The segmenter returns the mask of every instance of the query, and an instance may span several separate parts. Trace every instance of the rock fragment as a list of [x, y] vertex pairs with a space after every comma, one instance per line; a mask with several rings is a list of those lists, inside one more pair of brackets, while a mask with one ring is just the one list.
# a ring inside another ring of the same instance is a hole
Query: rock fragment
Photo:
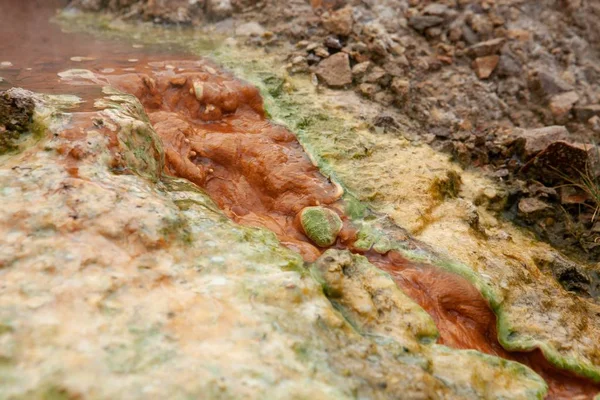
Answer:
[[329, 31], [335, 34], [344, 36], [348, 36], [352, 32], [353, 22], [352, 7], [346, 7], [339, 10], [329, 13], [325, 13], [322, 17], [322, 23], [325, 28]]
[[558, 141], [568, 141], [571, 136], [568, 130], [563, 126], [554, 125], [542, 128], [523, 130], [517, 130], [515, 135], [524, 140], [524, 145], [522, 151], [524, 157], [528, 158], [542, 151], [552, 143]]
[[530, 78], [530, 84], [533, 90], [538, 92], [541, 95], [548, 98], [561, 93], [573, 90], [573, 87], [548, 69], [537, 69]]
[[469, 47], [467, 50], [467, 54], [472, 57], [482, 57], [492, 55], [498, 52], [505, 42], [505, 38], [498, 38], [490, 40], [483, 42], [481, 42]]
[[568, 116], [575, 103], [579, 100], [579, 97], [575, 91], [568, 92], [553, 96], [550, 101], [550, 109], [554, 117], [558, 121], [563, 121], [568, 118]]
[[233, 12], [233, 8], [231, 0], [207, 0], [206, 5], [207, 12], [210, 17], [215, 20], [221, 20], [231, 16]]
[[20, 91], [16, 89], [0, 92], [0, 155], [17, 150], [19, 147], [19, 140], [24, 132], [26, 132], [31, 122], [35, 105], [33, 101], [24, 91]]
[[319, 246], [322, 247], [327, 247], [334, 244], [342, 227], [342, 222], [337, 213], [327, 208], [319, 206], [314, 207], [305, 207], [300, 213], [300, 222], [303, 230], [309, 239]]
[[428, 28], [433, 27], [439, 25], [444, 22], [444, 18], [439, 16], [431, 15], [415, 15], [409, 19], [408, 24], [413, 28], [418, 31], [422, 31]]
[[509, 54], [502, 54], [499, 61], [498, 65], [497, 70], [498, 75], [504, 77], [513, 76], [517, 76], [522, 73], [522, 67], [519, 61], [513, 56]]
[[254, 21], [248, 22], [238, 26], [235, 30], [236, 35], [241, 36], [262, 36], [266, 31], [264, 27], [258, 23]]
[[342, 87], [351, 83], [352, 83], [352, 72], [350, 66], [349, 58], [348, 54], [340, 52], [333, 55], [325, 59], [318, 64], [316, 72], [317, 76], [326, 83], [329, 87]]
[[498, 64], [500, 57], [496, 55], [490, 55], [492, 56], [479, 57], [474, 60], [472, 65], [477, 75], [481, 79], [487, 79], [492, 73]]
[[527, 220], [531, 221], [536, 220], [545, 215], [550, 213], [552, 207], [545, 202], [536, 198], [523, 198], [519, 201], [518, 208], [518, 212], [520, 216]]
[[590, 154], [590, 150], [589, 146], [580, 144], [568, 143], [564, 141], [557, 141], [552, 143], [530, 160], [520, 171], [534, 176], [542, 182], [547, 183], [551, 183], [567, 179], [580, 179], [586, 170]]

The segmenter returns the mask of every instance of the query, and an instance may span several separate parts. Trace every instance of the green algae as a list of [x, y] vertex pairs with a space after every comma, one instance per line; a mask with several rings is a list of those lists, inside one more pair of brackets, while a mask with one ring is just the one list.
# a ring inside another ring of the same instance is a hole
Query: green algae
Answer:
[[95, 101], [95, 107], [103, 110], [103, 114], [116, 124], [117, 134], [120, 146], [119, 153], [122, 162], [113, 168], [117, 170], [124, 167], [156, 182], [160, 179], [164, 166], [165, 158], [161, 141], [148, 120], [143, 107], [134, 96], [116, 91], [107, 86], [103, 91], [110, 96]]
[[302, 227], [307, 236], [316, 244], [321, 247], [327, 247], [334, 244], [341, 229], [343, 224], [339, 216], [333, 211], [324, 207], [316, 206], [314, 207], [307, 207], [300, 211], [300, 219]]
[[[420, 359], [419, 365], [433, 372], [435, 377], [453, 388], [457, 394], [468, 396], [504, 398], [542, 399], [547, 392], [547, 386], [541, 377], [524, 365], [471, 350], [455, 350], [435, 343], [438, 333], [432, 318], [419, 306], [400, 290], [389, 275], [368, 262], [365, 257], [352, 254], [348, 251], [328, 250], [313, 264], [312, 270], [315, 277], [323, 285], [324, 291], [333, 304], [350, 324], [362, 335], [379, 339], [378, 343], [398, 345], [403, 349], [398, 361], [403, 362], [405, 357]], [[493, 383], [489, 381], [489, 376], [494, 376]]]

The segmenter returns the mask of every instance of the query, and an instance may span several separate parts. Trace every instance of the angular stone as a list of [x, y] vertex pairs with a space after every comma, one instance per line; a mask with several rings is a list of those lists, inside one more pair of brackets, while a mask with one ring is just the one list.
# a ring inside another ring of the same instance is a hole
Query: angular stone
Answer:
[[334, 87], [342, 87], [348, 84], [352, 83], [352, 72], [350, 68], [349, 56], [345, 53], [339, 52], [325, 59], [318, 64], [316, 72], [317, 76], [329, 86]]
[[534, 220], [544, 216], [548, 215], [552, 209], [548, 204], [543, 201], [536, 198], [524, 198], [519, 201], [518, 208], [518, 212], [520, 216], [526, 219], [530, 220]]
[[517, 76], [522, 73], [522, 67], [519, 61], [513, 56], [509, 54], [502, 54], [499, 61], [498, 68], [497, 72], [499, 76]]
[[351, 7], [345, 7], [345, 8], [329, 13], [324, 14], [322, 18], [322, 23], [325, 28], [329, 31], [335, 34], [344, 36], [348, 36], [352, 32], [353, 22], [353, 12]]
[[560, 200], [561, 204], [582, 204], [591, 198], [587, 193], [580, 189], [574, 186], [567, 186], [569, 185], [560, 187]]
[[379, 67], [375, 67], [364, 77], [363, 82], [370, 83], [377, 83], [383, 80], [387, 75], [386, 71], [383, 68]]
[[352, 74], [356, 76], [362, 76], [367, 72], [371, 65], [371, 61], [364, 61], [366, 62], [359, 63], [355, 65], [352, 68]]
[[492, 56], [479, 57], [474, 60], [472, 65], [477, 75], [481, 79], [487, 79], [492, 73], [498, 64], [500, 57], [496, 55], [490, 55]]
[[564, 141], [558, 141], [550, 144], [544, 150], [540, 152], [521, 168], [521, 172], [530, 174], [545, 183], [551, 183], [568, 179], [580, 179], [585, 172], [590, 156], [591, 146], [574, 143], [568, 143]]
[[517, 130], [515, 134], [520, 138], [524, 139], [523, 157], [528, 158], [542, 151], [552, 143], [558, 141], [567, 141], [572, 136], [564, 126], [555, 125], [542, 128], [523, 130]]
[[447, 14], [450, 10], [448, 6], [444, 4], [437, 3], [433, 3], [428, 5], [423, 9], [423, 14], [428, 15], [440, 16], [441, 17]]
[[548, 98], [561, 93], [573, 90], [573, 87], [555, 74], [546, 69], [537, 69], [530, 79], [531, 88], [536, 91], [541, 95]]
[[417, 15], [410, 18], [408, 24], [416, 30], [421, 31], [434, 26], [439, 25], [444, 22], [444, 18], [438, 16], [430, 15]]
[[498, 52], [505, 42], [505, 38], [498, 38], [490, 40], [483, 42], [481, 42], [467, 48], [467, 54], [472, 57], [479, 57], [488, 56], [494, 54]]
[[579, 100], [579, 97], [575, 91], [568, 92], [553, 96], [550, 101], [550, 109], [555, 119], [559, 120], [563, 120], [568, 117], [568, 115], [576, 102]]

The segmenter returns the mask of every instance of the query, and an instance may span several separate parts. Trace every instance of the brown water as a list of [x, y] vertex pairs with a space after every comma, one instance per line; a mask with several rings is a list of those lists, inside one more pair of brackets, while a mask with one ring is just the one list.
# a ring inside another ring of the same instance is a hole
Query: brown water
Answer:
[[[44, 93], [61, 94], [75, 94], [86, 100], [91, 100], [98, 96], [100, 92], [99, 87], [83, 87], [75, 86], [65, 89], [65, 82], [60, 80], [59, 72], [71, 69], [86, 69], [94, 71], [108, 71], [116, 73], [125, 73], [129, 71], [139, 71], [148, 67], [147, 63], [174, 57], [189, 60], [189, 56], [180, 52], [176, 49], [162, 46], [150, 48], [131, 42], [100, 40], [91, 35], [78, 33], [74, 34], [64, 33], [59, 25], [49, 22], [55, 15], [57, 10], [65, 6], [67, 0], [0, 0], [0, 64], [0, 77], [4, 79], [0, 83], [0, 91], [15, 86]], [[83, 107], [92, 108], [89, 101]]]
[[[337, 188], [314, 167], [293, 134], [266, 119], [260, 94], [256, 88], [221, 70], [212, 63], [179, 53], [174, 49], [133, 47], [132, 43], [101, 41], [86, 35], [65, 33], [48, 21], [62, 1], [23, 1], [1, 0], [0, 19], [0, 62], [9, 62], [13, 65], [0, 67], [0, 89], [17, 86], [40, 92], [78, 94], [88, 101], [85, 107], [91, 109], [91, 100], [98, 96], [102, 85], [110, 84], [139, 98], [164, 145], [167, 163], [165, 173], [185, 178], [205, 189], [227, 216], [242, 224], [265, 227], [275, 232], [283, 244], [298, 252], [308, 261], [314, 261], [324, 250], [310, 242], [297, 222], [297, 213], [306, 206], [324, 205], [338, 211], [342, 209]], [[378, 267], [390, 273], [401, 288], [432, 315], [440, 332], [440, 343], [456, 348], [473, 349], [521, 362], [530, 366], [546, 379], [550, 387], [549, 399], [591, 399], [600, 390], [600, 385], [553, 368], [539, 351], [528, 353], [509, 353], [497, 341], [496, 318], [481, 294], [465, 279], [428, 265], [411, 263], [395, 252], [384, 255], [369, 252], [365, 255]], [[347, 220], [336, 247], [353, 249], [355, 230]], [[73, 174], [77, 176], [77, 151], [65, 148], [63, 152]], [[57, 75], [67, 69], [87, 69], [94, 73], [90, 76], [71, 78]], [[90, 127], [93, 122], [84, 115], [74, 121], [83, 128]], [[77, 125], [63, 134], [77, 136]]]

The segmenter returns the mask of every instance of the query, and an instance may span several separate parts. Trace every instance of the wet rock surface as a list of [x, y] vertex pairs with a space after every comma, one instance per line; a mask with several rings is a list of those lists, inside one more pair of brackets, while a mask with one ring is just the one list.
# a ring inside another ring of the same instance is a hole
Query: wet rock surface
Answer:
[[33, 111], [35, 106], [33, 100], [29, 97], [23, 96], [17, 91], [0, 91], [0, 155], [18, 150], [21, 136], [27, 134], [32, 121]]
[[[2, 190], [10, 205], [3, 224], [14, 250], [2, 255], [9, 280], [20, 281], [26, 270], [33, 284], [0, 294], [10, 311], [4, 340], [35, 343], [35, 354], [19, 351], [26, 345], [8, 347], [9, 369], [18, 364], [21, 379], [10, 396], [48, 397], [61, 392], [75, 397], [93, 391], [106, 398], [119, 392], [165, 395], [227, 392], [232, 396], [264, 398], [266, 393], [286, 396], [395, 398], [399, 396], [461, 398], [543, 397], [547, 389], [550, 398], [591, 398], [598, 390], [598, 347], [588, 339], [598, 336], [594, 270], [576, 268], [490, 213], [487, 208], [503, 207], [502, 191], [468, 172], [460, 171], [426, 147], [413, 146], [400, 136], [407, 122], [397, 112], [377, 113], [365, 102], [344, 96], [345, 107], [325, 105], [336, 96], [321, 88], [321, 97], [311, 97], [288, 81], [262, 75], [263, 89], [280, 102], [263, 104], [257, 89], [205, 61], [140, 62], [139, 69], [61, 71], [60, 83], [93, 87], [109, 84], [136, 97], [106, 87], [94, 103], [98, 111], [88, 114], [64, 113], [48, 99], [40, 99], [54, 122], [41, 144], [20, 157], [0, 159], [7, 183], [24, 190]], [[117, 286], [84, 289], [101, 297], [83, 299], [92, 307], [86, 338], [101, 332], [111, 345], [100, 348], [96, 339], [78, 346], [88, 352], [58, 370], [52, 360], [69, 359], [79, 331], [76, 323], [59, 327], [59, 340], [29, 340], [28, 331], [43, 332], [49, 320], [63, 321], [62, 312], [78, 316], [86, 306], [65, 291], [80, 279], [61, 285], [80, 264], [81, 245], [97, 239], [110, 246], [109, 259], [89, 258], [78, 271], [84, 282], [97, 283], [94, 267], [102, 262], [99, 276], [109, 271]], [[377, 102], [394, 103], [382, 88], [395, 80], [394, 93], [408, 96], [410, 86], [392, 66], [366, 60], [367, 68], [355, 71], [365, 79], [360, 88]], [[566, 193], [541, 184], [526, 185], [525, 214], [546, 213], [542, 203], [555, 198], [581, 203], [582, 193]], [[315, 249], [296, 217], [307, 206], [322, 210], [314, 228], [336, 246], [365, 254], [366, 258], [344, 251]], [[337, 119], [335, 110], [360, 108], [372, 126], [350, 125], [351, 117]], [[421, 15], [442, 17], [446, 24], [457, 16], [448, 6], [427, 6]], [[481, 136], [459, 137], [464, 165]], [[481, 35], [489, 26], [475, 15], [465, 36]], [[316, 57], [337, 55], [339, 39], [313, 51]], [[312, 2], [323, 14], [343, 9], [341, 2]], [[296, 128], [298, 135], [266, 119], [265, 105], [270, 114]], [[507, 148], [522, 162], [522, 141], [512, 138]], [[47, 213], [56, 202], [68, 204], [69, 215]], [[388, 43], [374, 39], [367, 47], [381, 56]], [[217, 356], [226, 350], [246, 369], [231, 371], [231, 359]], [[455, 257], [438, 254], [398, 225]], [[260, 371], [270, 378], [247, 386], [244, 380]], [[31, 226], [40, 235], [34, 242], [20, 240]], [[451, 130], [437, 129], [432, 139], [453, 137]], [[307, 261], [315, 260], [309, 277], [298, 253]], [[432, 113], [439, 120], [453, 119], [446, 110]], [[284, 109], [301, 97], [304, 108]], [[68, 237], [64, 248], [47, 240]], [[209, 370], [198, 372], [207, 355], [211, 361]], [[148, 379], [166, 382], [160, 387], [147, 387]], [[76, 380], [63, 379], [74, 367], [78, 372]], [[436, 324], [441, 342], [452, 348], [434, 344]], [[45, 170], [45, 185], [34, 188]], [[113, 329], [109, 338], [97, 324]], [[172, 370], [187, 371], [173, 381]], [[112, 382], [99, 388], [100, 376]], [[436, 65], [424, 57], [418, 65]], [[56, 371], [49, 382], [44, 371]], [[49, 292], [34, 285], [39, 280]], [[60, 357], [45, 357], [54, 350]], [[45, 367], [40, 376], [40, 355]]]

